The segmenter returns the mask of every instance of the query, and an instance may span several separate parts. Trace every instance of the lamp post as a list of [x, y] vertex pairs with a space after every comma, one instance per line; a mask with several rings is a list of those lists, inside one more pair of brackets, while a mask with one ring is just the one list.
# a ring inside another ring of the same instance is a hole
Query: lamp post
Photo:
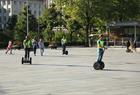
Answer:
[[135, 24], [134, 29], [134, 41], [138, 40], [137, 39], [137, 28]]
[[29, 7], [29, 3], [28, 0], [27, 0], [27, 32], [26, 36], [30, 35], [29, 34], [29, 21], [28, 12], [29, 8], [28, 7]]
[[38, 21], [38, 40], [39, 38], [40, 34], [40, 30], [39, 19]]

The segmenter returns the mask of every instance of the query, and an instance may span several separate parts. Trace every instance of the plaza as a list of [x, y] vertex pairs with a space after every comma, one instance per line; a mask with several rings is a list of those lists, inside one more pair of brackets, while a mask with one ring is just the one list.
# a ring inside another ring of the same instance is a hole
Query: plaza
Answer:
[[140, 51], [132, 53], [125, 53], [126, 48], [109, 48], [105, 51], [104, 58], [105, 66], [104, 70], [94, 70], [92, 66], [95, 61], [97, 56], [96, 53], [96, 48], [68, 47], [69, 55], [62, 55], [61, 48], [56, 49], [52, 49], [46, 48], [45, 51], [44, 56], [40, 56], [39, 50], [37, 50], [37, 56], [34, 56], [32, 51], [31, 54], [33, 60], [32, 65], [28, 64], [21, 64], [21, 59], [24, 55], [24, 50], [13, 50], [13, 55], [5, 54], [5, 50], [0, 50], [0, 95], [139, 95], [140, 83]]

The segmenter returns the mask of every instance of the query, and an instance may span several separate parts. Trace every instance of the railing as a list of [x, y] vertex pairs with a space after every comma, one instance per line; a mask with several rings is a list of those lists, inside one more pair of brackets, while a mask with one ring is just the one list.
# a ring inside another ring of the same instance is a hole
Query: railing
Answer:
[[[113, 47], [117, 46], [115, 47], [120, 46], [125, 47], [127, 42], [128, 41], [107, 41], [105, 42], [107, 46], [115, 46]], [[95, 41], [91, 43], [91, 46], [96, 46], [96, 41]], [[140, 47], [140, 41], [135, 44], [137, 45], [135, 46]], [[132, 44], [133, 44], [133, 43], [132, 42]]]

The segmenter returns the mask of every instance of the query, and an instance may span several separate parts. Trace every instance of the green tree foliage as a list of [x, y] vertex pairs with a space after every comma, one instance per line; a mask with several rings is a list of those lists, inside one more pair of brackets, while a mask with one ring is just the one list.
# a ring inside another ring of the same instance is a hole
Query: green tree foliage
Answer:
[[58, 10], [60, 10], [62, 13], [63, 19], [64, 19], [66, 23], [64, 24], [66, 24], [65, 28], [67, 29], [69, 33], [67, 33], [67, 36], [71, 44], [77, 40], [75, 39], [74, 38], [78, 37], [76, 35], [78, 34], [79, 30], [81, 27], [80, 22], [78, 20], [79, 18], [77, 14], [78, 10], [77, 4], [77, 0], [54, 0], [55, 3]]
[[[15, 29], [16, 30], [15, 33], [15, 39], [20, 40], [22, 41], [27, 34], [27, 7], [25, 6], [21, 11], [18, 16], [18, 18]], [[36, 33], [38, 28], [36, 27], [38, 26], [37, 19], [32, 15], [30, 10], [28, 10], [28, 17], [29, 21], [28, 19], [29, 22], [28, 26], [29, 24], [29, 35], [30, 33], [30, 32], [34, 32], [30, 34], [34, 35], [32, 34], [35, 33]]]
[[98, 16], [102, 19], [108, 21], [106, 22], [117, 21], [123, 21], [134, 20], [138, 19], [138, 18], [140, 15], [140, 0], [93, 0], [95, 1], [95, 5], [93, 5], [97, 7], [95, 8], [96, 10], [95, 14], [99, 14], [96, 16]]
[[55, 38], [55, 35], [53, 29], [55, 27], [60, 27], [60, 30], [62, 26], [65, 26], [65, 22], [62, 16], [63, 16], [61, 11], [56, 9], [55, 4], [51, 4], [49, 9], [46, 9], [44, 12], [44, 13], [40, 19], [40, 23], [43, 27], [42, 26], [43, 30], [42, 28], [44, 36], [44, 37], [46, 40], [47, 41], [51, 43], [51, 42], [55, 40], [54, 36]]
[[69, 20], [67, 24], [67, 27], [70, 34], [70, 41], [72, 44], [73, 38], [73, 33], [77, 35], [78, 35], [78, 33], [81, 27], [82, 27], [80, 23], [78, 21], [74, 20]]
[[89, 32], [92, 25], [93, 25], [92, 21], [93, 17], [94, 17], [98, 14], [95, 14], [96, 10], [95, 9], [95, 0], [79, 0], [78, 5], [78, 10], [79, 8], [78, 13], [79, 18], [80, 16], [81, 22], [84, 24], [82, 25], [86, 28], [84, 28], [86, 32], [86, 34], [85, 39], [86, 37], [85, 42], [86, 42], [85, 45], [88, 46], [89, 40], [89, 33], [91, 32]]
[[81, 20], [80, 20], [85, 28], [86, 34], [86, 44], [88, 47], [88, 36], [90, 32], [91, 27], [94, 25], [95, 26], [99, 26], [97, 27], [101, 29], [99, 30], [105, 30], [103, 29], [106, 24], [112, 22], [122, 21], [137, 20], [140, 18], [140, 0], [77, 0], [78, 2], [78, 15]]
[[[47, 15], [43, 17], [47, 18], [47, 21], [46, 19], [44, 20], [46, 27], [49, 23], [49, 25], [53, 26], [52, 29], [55, 25], [53, 24], [56, 24], [56, 26], [60, 26], [65, 25], [69, 32], [70, 36], [70, 41], [75, 40], [73, 36], [75, 32], [72, 31], [75, 30], [75, 26], [77, 27], [75, 23], [75, 21], [76, 21], [82, 25], [85, 32], [85, 38], [86, 46], [88, 46], [89, 40], [89, 35], [91, 32], [93, 27], [98, 27], [99, 33], [101, 33], [105, 32], [106, 27], [107, 23], [120, 21], [137, 20], [140, 18], [140, 0], [53, 0], [53, 1], [56, 5], [54, 9], [54, 7], [47, 10], [49, 11], [45, 12]], [[50, 14], [52, 15], [49, 15]]]

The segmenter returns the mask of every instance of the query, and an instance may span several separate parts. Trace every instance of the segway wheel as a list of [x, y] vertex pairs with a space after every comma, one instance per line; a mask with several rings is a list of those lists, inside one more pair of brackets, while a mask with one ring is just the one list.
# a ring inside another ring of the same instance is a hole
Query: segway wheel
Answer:
[[65, 54], [68, 55], [68, 51], [65, 51]]
[[104, 62], [101, 62], [100, 64], [100, 68], [102, 71], [105, 66]]
[[95, 62], [93, 65], [94, 69], [97, 70], [102, 69], [100, 67], [100, 63], [99, 62]]
[[24, 62], [24, 58], [22, 57], [21, 63], [23, 64]]
[[132, 50], [128, 49], [127, 48], [126, 52], [130, 52]]
[[32, 64], [32, 58], [30, 58], [30, 64]]

